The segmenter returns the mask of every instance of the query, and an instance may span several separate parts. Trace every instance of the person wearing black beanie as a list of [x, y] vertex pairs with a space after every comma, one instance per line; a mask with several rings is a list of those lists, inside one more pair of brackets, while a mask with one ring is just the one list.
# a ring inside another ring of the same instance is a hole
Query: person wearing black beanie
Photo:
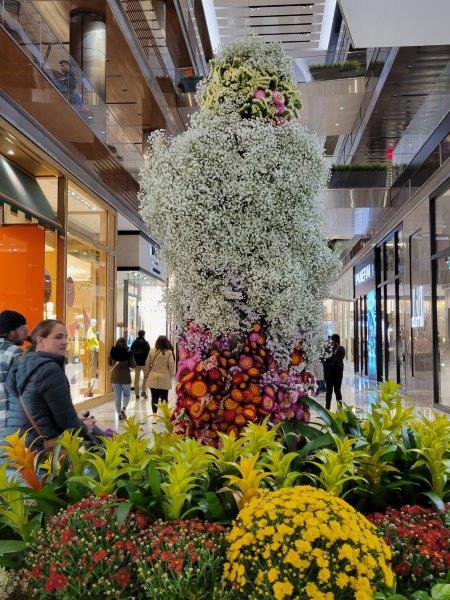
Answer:
[[13, 359], [22, 352], [20, 346], [28, 335], [26, 318], [20, 313], [12, 310], [3, 310], [0, 314], [0, 429], [3, 430], [6, 422], [6, 415], [8, 408], [8, 401], [5, 384]]

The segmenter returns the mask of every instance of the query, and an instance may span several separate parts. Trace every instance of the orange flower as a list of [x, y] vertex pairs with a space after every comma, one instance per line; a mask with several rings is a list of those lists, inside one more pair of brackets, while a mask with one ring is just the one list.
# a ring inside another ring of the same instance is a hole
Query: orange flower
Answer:
[[234, 422], [235, 424], [240, 427], [246, 425], [246, 418], [241, 414], [237, 414], [234, 420]]
[[246, 419], [251, 420], [255, 419], [256, 417], [256, 413], [253, 407], [249, 406], [246, 406], [243, 410], [243, 415]]
[[206, 383], [201, 380], [197, 379], [193, 381], [192, 381], [190, 385], [190, 389], [189, 391], [191, 395], [197, 398], [200, 398], [204, 396], [207, 392], [207, 387]]
[[189, 408], [189, 412], [190, 416], [194, 419], [197, 419], [203, 414], [204, 410], [203, 406], [202, 406], [201, 402], [197, 401], [193, 402], [192, 406]]
[[[243, 399], [243, 394], [240, 390], [236, 389], [234, 389], [231, 391], [231, 395], [232, 399], [238, 402]], [[234, 407], [228, 407], [227, 405], [227, 408], [236, 408]]]
[[9, 444], [0, 447], [4, 452], [10, 465], [20, 471], [23, 478], [30, 487], [37, 490], [43, 487], [43, 483], [38, 477], [35, 470], [35, 460], [38, 453], [32, 450], [26, 446], [26, 433], [21, 436], [18, 431], [13, 434], [5, 436], [5, 441]]
[[193, 371], [188, 371], [186, 374], [181, 377], [180, 382], [184, 384], [185, 384], [192, 380], [195, 376], [195, 372]]
[[229, 398], [227, 399], [226, 399], [224, 404], [226, 409], [231, 410], [236, 410], [238, 406], [238, 403], [233, 400]]
[[299, 365], [302, 361], [302, 355], [298, 351], [294, 351], [291, 356], [291, 365], [295, 366]]
[[218, 408], [218, 404], [214, 399], [210, 399], [212, 400], [209, 400], [206, 406], [207, 410], [211, 412], [215, 412]]
[[253, 368], [249, 368], [247, 372], [250, 377], [254, 378], [259, 377], [260, 373], [261, 373], [260, 369], [259, 369], [255, 367], [251, 367]]

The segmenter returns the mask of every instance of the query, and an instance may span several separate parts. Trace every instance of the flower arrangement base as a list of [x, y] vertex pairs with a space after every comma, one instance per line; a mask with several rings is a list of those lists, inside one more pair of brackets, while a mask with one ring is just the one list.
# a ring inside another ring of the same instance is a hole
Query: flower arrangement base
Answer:
[[179, 362], [176, 391], [177, 397], [176, 406], [172, 416], [174, 431], [178, 434], [196, 438], [207, 445], [218, 446], [221, 433], [239, 435], [249, 422], [261, 422], [265, 419], [274, 424], [284, 420], [309, 422], [310, 412], [304, 401], [314, 390], [315, 376], [307, 371], [300, 343], [293, 351], [288, 369], [284, 370], [279, 368], [267, 346], [264, 327], [256, 322], [248, 333], [224, 334], [215, 338], [204, 327], [192, 323], [179, 341]]

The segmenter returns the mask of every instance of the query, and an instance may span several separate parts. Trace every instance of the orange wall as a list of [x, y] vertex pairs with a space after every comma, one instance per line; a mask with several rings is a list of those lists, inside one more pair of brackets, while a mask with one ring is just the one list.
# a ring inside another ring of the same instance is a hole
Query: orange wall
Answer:
[[45, 231], [37, 226], [14, 226], [0, 227], [0, 310], [8, 309], [17, 311], [25, 315], [29, 330], [39, 321], [43, 318], [44, 294]]

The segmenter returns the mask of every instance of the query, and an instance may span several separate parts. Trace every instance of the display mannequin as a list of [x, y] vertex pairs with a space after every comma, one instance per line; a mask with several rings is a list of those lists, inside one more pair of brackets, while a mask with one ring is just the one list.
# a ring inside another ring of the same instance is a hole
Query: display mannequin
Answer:
[[90, 324], [86, 336], [86, 346], [89, 358], [89, 383], [87, 396], [93, 396], [93, 392], [92, 392], [96, 379], [98, 379], [98, 355], [100, 347], [99, 336], [97, 329], [97, 320], [93, 318], [90, 320]]

